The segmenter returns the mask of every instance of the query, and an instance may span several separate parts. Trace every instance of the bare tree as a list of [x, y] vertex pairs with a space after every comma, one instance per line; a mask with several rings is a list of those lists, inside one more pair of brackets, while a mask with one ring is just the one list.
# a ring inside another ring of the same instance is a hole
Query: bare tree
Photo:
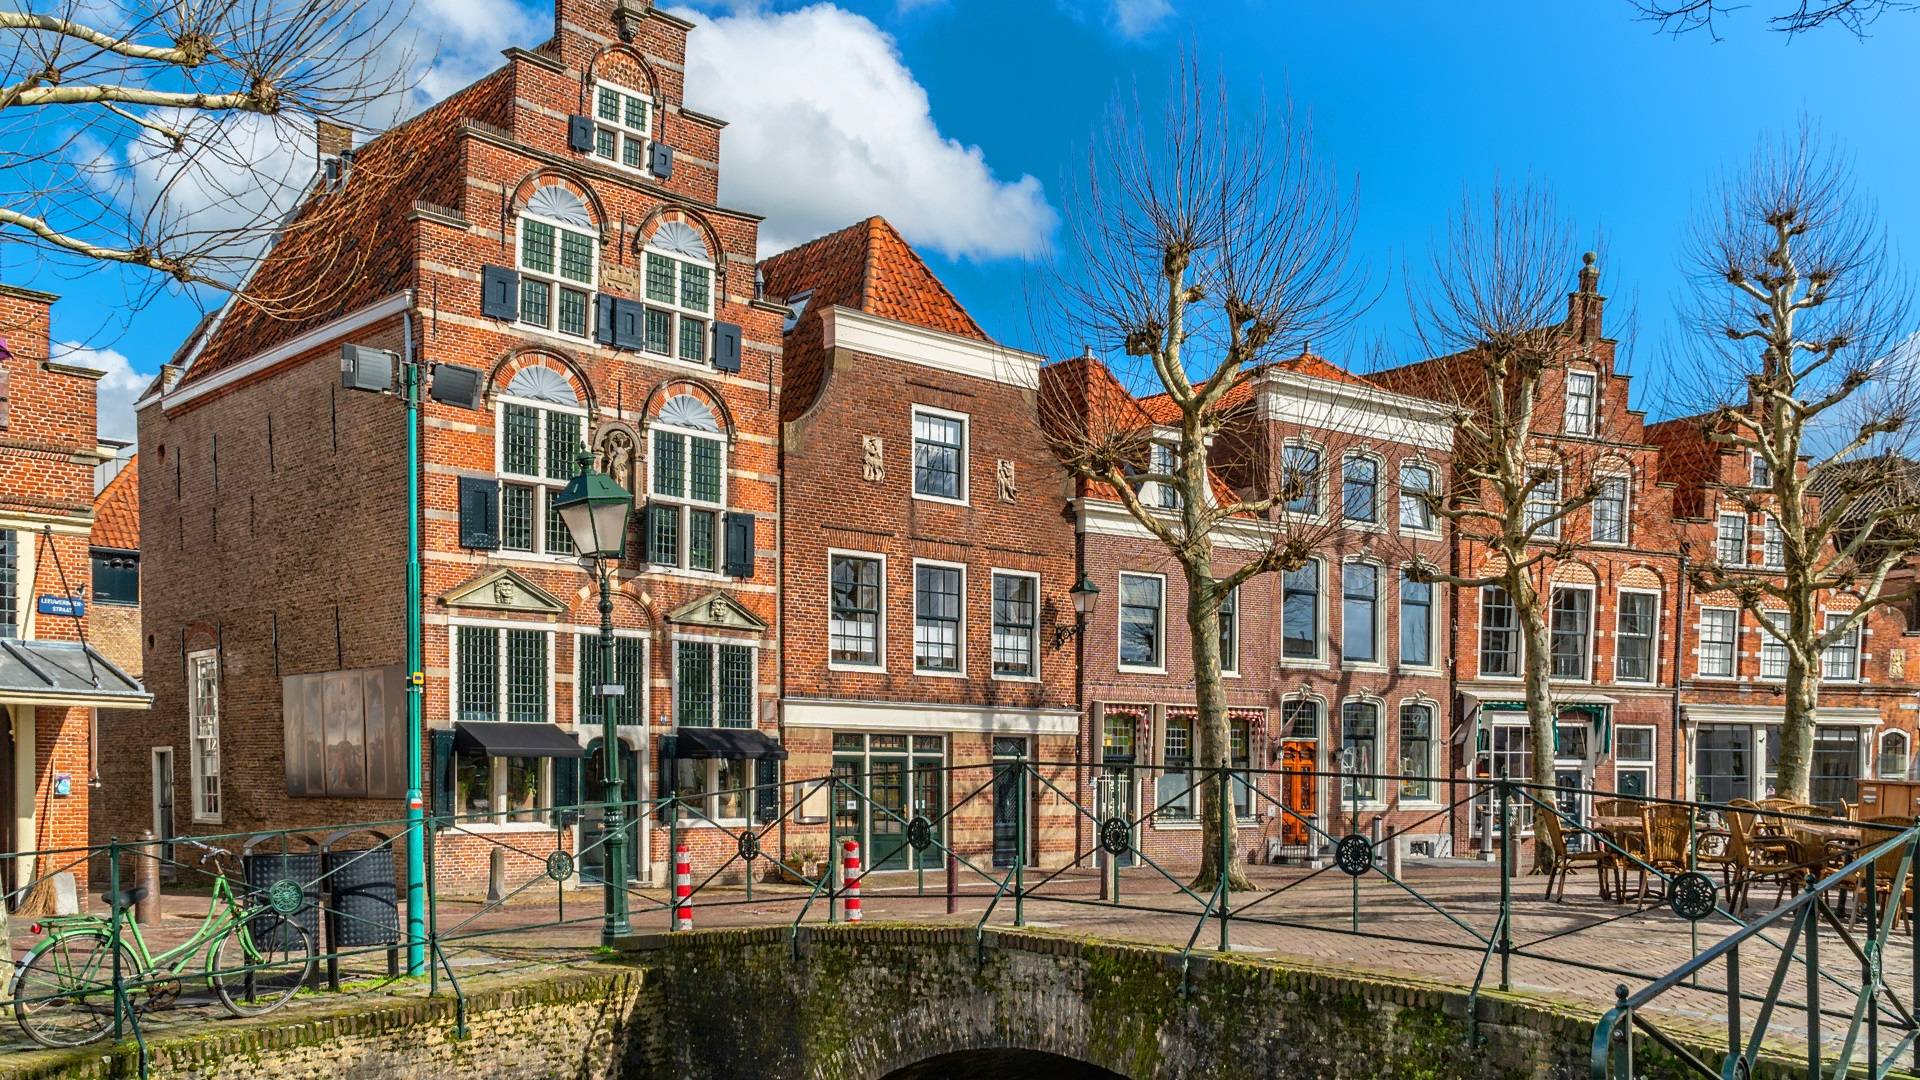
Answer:
[[[1106, 486], [1177, 564], [1186, 585], [1197, 711], [1197, 764], [1217, 777], [1229, 761], [1230, 733], [1221, 669], [1219, 618], [1221, 601], [1252, 576], [1301, 567], [1325, 529], [1287, 513], [1288, 491], [1243, 497], [1214, 483], [1208, 451], [1211, 442], [1247, 414], [1225, 405], [1260, 364], [1300, 351], [1311, 338], [1327, 336], [1356, 311], [1359, 285], [1347, 264], [1355, 201], [1313, 157], [1308, 126], [1289, 113], [1257, 108], [1236, 123], [1223, 86], [1209, 86], [1190, 61], [1182, 65], [1160, 123], [1149, 131], [1136, 100], [1117, 100], [1090, 159], [1086, 182], [1069, 214], [1069, 248], [1051, 292], [1070, 338], [1127, 356], [1136, 368], [1122, 376], [1163, 391], [1176, 428], [1164, 457], [1150, 453], [1156, 436], [1133, 409], [1092, 407], [1060, 378], [1043, 382], [1040, 419], [1057, 455], [1078, 477]], [[1221, 846], [1235, 826], [1225, 786], [1213, 780], [1202, 791], [1202, 863], [1195, 888], [1217, 886]], [[1270, 530], [1270, 543], [1225, 573], [1215, 567], [1215, 534], [1234, 519], [1260, 519]], [[1174, 493], [1174, 508], [1148, 507], [1140, 492], [1148, 485]], [[1226, 868], [1231, 889], [1252, 887], [1240, 870]]]
[[[1831, 25], [1840, 27], [1863, 38], [1872, 24], [1885, 14], [1915, 10], [1916, 5], [1905, 0], [1795, 0], [1793, 4], [1766, 18], [1769, 29], [1792, 35]], [[1632, 0], [1642, 19], [1656, 23], [1663, 31], [1677, 35], [1701, 30], [1718, 41], [1718, 18], [1748, 5], [1720, 0]]]
[[[85, 273], [105, 263], [137, 268], [134, 307], [169, 287], [232, 293], [274, 312], [325, 303], [307, 284], [281, 289], [248, 288], [248, 272], [266, 245], [287, 227], [340, 238], [308, 257], [324, 262], [348, 258], [350, 233], [327, 214], [305, 214], [294, 227], [287, 217], [316, 186], [315, 125], [356, 126], [374, 109], [397, 110], [411, 72], [410, 56], [392, 43], [408, 8], [359, 0], [60, 0], [43, 8], [0, 11], [0, 188], [0, 234], [19, 241], [14, 250], [37, 252], [41, 271]], [[303, 282], [340, 278], [317, 264]]]
[[1434, 513], [1449, 524], [1463, 558], [1452, 572], [1418, 555], [1409, 573], [1461, 589], [1498, 588], [1511, 612], [1518, 653], [1532, 749], [1532, 777], [1534, 784], [1552, 786], [1557, 706], [1553, 698], [1549, 618], [1554, 568], [1575, 554], [1574, 535], [1600, 491], [1594, 468], [1605, 448], [1606, 413], [1596, 407], [1598, 388], [1574, 431], [1575, 413], [1547, 407], [1560, 400], [1571, 364], [1588, 359], [1598, 343], [1597, 272], [1589, 253], [1570, 306], [1566, 286], [1574, 235], [1546, 191], [1531, 186], [1512, 192], [1496, 185], [1483, 209], [1466, 197], [1411, 298], [1419, 339], [1434, 359], [1369, 374], [1369, 379], [1395, 390], [1453, 404], [1456, 443], [1447, 490], [1427, 496]]
[[[1914, 418], [1916, 375], [1907, 345], [1912, 331], [1908, 281], [1891, 262], [1876, 211], [1854, 188], [1849, 169], [1833, 150], [1804, 128], [1761, 149], [1748, 169], [1727, 179], [1692, 241], [1697, 298], [1692, 313], [1703, 347], [1693, 384], [1717, 395], [1717, 405], [1696, 419], [1715, 456], [1730, 449], [1753, 455], [1764, 465], [1764, 485], [1724, 493], [1749, 513], [1766, 512], [1772, 536], [1760, 568], [1705, 559], [1691, 573], [1696, 590], [1730, 593], [1786, 651], [1785, 712], [1777, 780], [1781, 797], [1807, 800], [1822, 656], [1827, 648], [1857, 632], [1873, 610], [1912, 598], [1912, 588], [1888, 588], [1888, 576], [1920, 549], [1920, 490], [1904, 451]], [[1853, 598], [1851, 611], [1826, 623], [1821, 607], [1843, 594]]]

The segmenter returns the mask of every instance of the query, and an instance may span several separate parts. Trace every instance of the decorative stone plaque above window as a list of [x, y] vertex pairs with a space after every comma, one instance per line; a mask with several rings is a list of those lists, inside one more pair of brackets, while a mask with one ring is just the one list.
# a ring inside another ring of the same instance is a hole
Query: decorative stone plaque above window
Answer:
[[885, 470], [884, 447], [882, 437], [875, 435], [862, 435], [863, 463], [863, 478], [869, 482], [883, 482], [885, 478]]
[[1015, 475], [1015, 464], [1012, 460], [1000, 459], [997, 464], [996, 473], [998, 496], [1002, 502], [1015, 502], [1017, 495], [1017, 489]]

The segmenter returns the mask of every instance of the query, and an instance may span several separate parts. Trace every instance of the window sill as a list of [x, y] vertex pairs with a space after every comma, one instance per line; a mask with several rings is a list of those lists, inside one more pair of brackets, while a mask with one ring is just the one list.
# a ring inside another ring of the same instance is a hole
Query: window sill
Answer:
[[1388, 663], [1377, 661], [1349, 661], [1343, 658], [1340, 665], [1342, 671], [1346, 671], [1383, 674], [1388, 672], [1389, 667]]
[[489, 553], [496, 558], [517, 562], [538, 565], [561, 566], [572, 566], [586, 573], [585, 569], [579, 566], [578, 556], [502, 549], [496, 549]]
[[667, 564], [647, 563], [635, 572], [660, 576], [668, 576], [700, 581], [718, 581], [729, 580], [723, 572], [689, 569]]
[[1350, 531], [1379, 534], [1385, 535], [1388, 531], [1388, 527], [1384, 524], [1376, 522], [1371, 522], [1347, 519], [1342, 519], [1341, 524], [1343, 528]]
[[552, 825], [546, 822], [485, 822], [470, 821], [451, 823], [451, 827], [463, 832], [481, 835], [495, 835], [518, 834], [555, 831]]
[[971, 505], [968, 498], [952, 498], [923, 494], [916, 491], [912, 493], [911, 498], [918, 501], [947, 505], [965, 507]]
[[695, 819], [682, 819], [674, 823], [676, 828], [681, 830], [696, 829], [733, 829], [746, 828], [750, 824], [747, 818], [720, 818], [714, 819], [699, 818]]
[[1116, 669], [1119, 673], [1128, 674], [1164, 675], [1168, 672], [1164, 666], [1158, 667], [1130, 666], [1124, 665], [1117, 665]]
[[994, 673], [989, 676], [994, 681], [1001, 682], [1034, 684], [1042, 681], [1041, 676], [1037, 675], [1009, 675]]
[[914, 676], [957, 679], [964, 679], [968, 676], [964, 670], [956, 671], [926, 670], [916, 667], [913, 672]]
[[1421, 528], [1408, 526], [1403, 523], [1400, 527], [1400, 534], [1403, 538], [1421, 540], [1439, 541], [1442, 537], [1438, 530], [1430, 528]]
[[827, 668], [831, 671], [876, 674], [885, 674], [887, 669], [884, 664], [865, 664], [829, 661]]
[[[575, 347], [583, 345], [612, 349], [608, 346], [603, 346], [590, 335], [574, 335], [554, 329], [523, 322], [516, 318], [508, 323], [514, 330], [544, 338], [565, 342]], [[598, 285], [581, 285], [577, 283], [571, 283], [565, 287], [578, 289], [587, 293], [591, 296], [598, 291]]]
[[1329, 670], [1329, 662], [1323, 659], [1291, 658], [1283, 658], [1278, 661], [1280, 667], [1314, 670]]

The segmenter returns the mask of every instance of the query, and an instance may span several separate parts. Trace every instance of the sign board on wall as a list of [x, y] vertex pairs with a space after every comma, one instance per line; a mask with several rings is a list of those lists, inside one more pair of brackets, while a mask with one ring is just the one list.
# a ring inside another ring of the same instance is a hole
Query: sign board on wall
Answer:
[[283, 676], [283, 707], [287, 793], [292, 796], [402, 798], [406, 790], [405, 760], [406, 752], [405, 675], [402, 664], [383, 667]]
[[79, 597], [43, 595], [38, 596], [37, 608], [38, 614], [69, 617], [82, 617], [85, 613], [85, 600]]

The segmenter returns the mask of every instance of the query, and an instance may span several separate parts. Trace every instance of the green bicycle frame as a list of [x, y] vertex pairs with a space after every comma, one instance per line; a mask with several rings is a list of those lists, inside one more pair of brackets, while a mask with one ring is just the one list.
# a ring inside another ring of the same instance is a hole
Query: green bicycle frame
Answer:
[[[223, 873], [214, 879], [208, 910], [200, 925], [185, 943], [156, 955], [151, 952], [131, 909], [122, 913], [122, 923], [126, 929], [125, 942], [130, 944], [138, 969], [131, 976], [135, 986], [148, 975], [160, 973], [172, 978], [183, 974], [192, 955], [205, 948], [204, 974], [211, 980], [217, 962], [215, 945], [227, 934], [246, 924], [245, 912]], [[82, 936], [111, 935], [110, 921], [98, 915], [60, 917], [48, 920], [49, 938], [37, 951], [44, 951], [68, 939]], [[253, 947], [249, 936], [242, 941], [252, 961]]]

